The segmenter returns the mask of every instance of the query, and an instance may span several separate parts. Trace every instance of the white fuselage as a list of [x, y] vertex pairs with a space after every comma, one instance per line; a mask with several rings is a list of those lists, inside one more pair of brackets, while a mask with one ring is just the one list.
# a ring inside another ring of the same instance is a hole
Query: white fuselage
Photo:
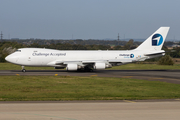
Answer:
[[23, 49], [19, 49], [15, 52], [7, 57], [6, 60], [12, 63], [25, 66], [54, 66], [52, 67], [61, 66], [52, 63], [56, 61], [61, 62], [86, 61], [103, 61], [116, 62], [127, 63], [135, 61], [140, 61], [141, 57], [142, 59], [145, 57], [143, 53], [148, 53], [144, 51], [128, 50], [119, 51], [109, 50], [104, 51], [100, 50], [96, 51], [97, 50], [92, 51], [88, 51], [84, 50], [78, 51], [67, 50], [65, 51], [48, 49], [38, 48], [21, 48]]

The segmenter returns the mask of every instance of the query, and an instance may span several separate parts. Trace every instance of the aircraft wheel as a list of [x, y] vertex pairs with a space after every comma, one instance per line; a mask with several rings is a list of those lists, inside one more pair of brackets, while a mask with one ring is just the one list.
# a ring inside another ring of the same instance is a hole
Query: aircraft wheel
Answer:
[[21, 69], [23, 70], [21, 71], [25, 73], [27, 71], [25, 69]]
[[84, 71], [87, 72], [93, 72], [93, 69], [87, 67], [87, 69], [86, 67]]

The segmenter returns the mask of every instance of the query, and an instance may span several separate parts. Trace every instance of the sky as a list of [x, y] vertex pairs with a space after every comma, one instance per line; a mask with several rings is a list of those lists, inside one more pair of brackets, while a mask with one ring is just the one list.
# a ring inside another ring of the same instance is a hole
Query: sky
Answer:
[[180, 0], [0, 0], [0, 29], [3, 33], [3, 38], [6, 39], [12, 38], [27, 39], [33, 38], [48, 39], [107, 39], [105, 38], [117, 39], [118, 33], [119, 33], [121, 39], [127, 38], [132, 39], [146, 39], [160, 27], [163, 26], [171, 26], [167, 39], [180, 40], [180, 14], [179, 16], [180, 8]]

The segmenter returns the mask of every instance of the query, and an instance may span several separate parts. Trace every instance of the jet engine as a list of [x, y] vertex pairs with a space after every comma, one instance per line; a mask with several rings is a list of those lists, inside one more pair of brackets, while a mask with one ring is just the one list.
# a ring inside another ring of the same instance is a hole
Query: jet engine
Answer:
[[106, 68], [106, 64], [104, 63], [95, 63], [94, 65], [94, 69], [98, 70], [101, 69], [105, 69]]
[[76, 64], [67, 64], [66, 70], [69, 71], [76, 71], [78, 69], [78, 65]]

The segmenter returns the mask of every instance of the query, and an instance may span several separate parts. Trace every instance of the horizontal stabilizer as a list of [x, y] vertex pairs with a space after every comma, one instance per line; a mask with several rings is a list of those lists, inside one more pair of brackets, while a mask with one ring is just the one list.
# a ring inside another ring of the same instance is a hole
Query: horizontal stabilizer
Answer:
[[164, 55], [165, 53], [165, 51], [160, 51], [162, 52], [154, 52], [146, 54], [143, 55], [147, 56], [153, 56], [160, 55]]

